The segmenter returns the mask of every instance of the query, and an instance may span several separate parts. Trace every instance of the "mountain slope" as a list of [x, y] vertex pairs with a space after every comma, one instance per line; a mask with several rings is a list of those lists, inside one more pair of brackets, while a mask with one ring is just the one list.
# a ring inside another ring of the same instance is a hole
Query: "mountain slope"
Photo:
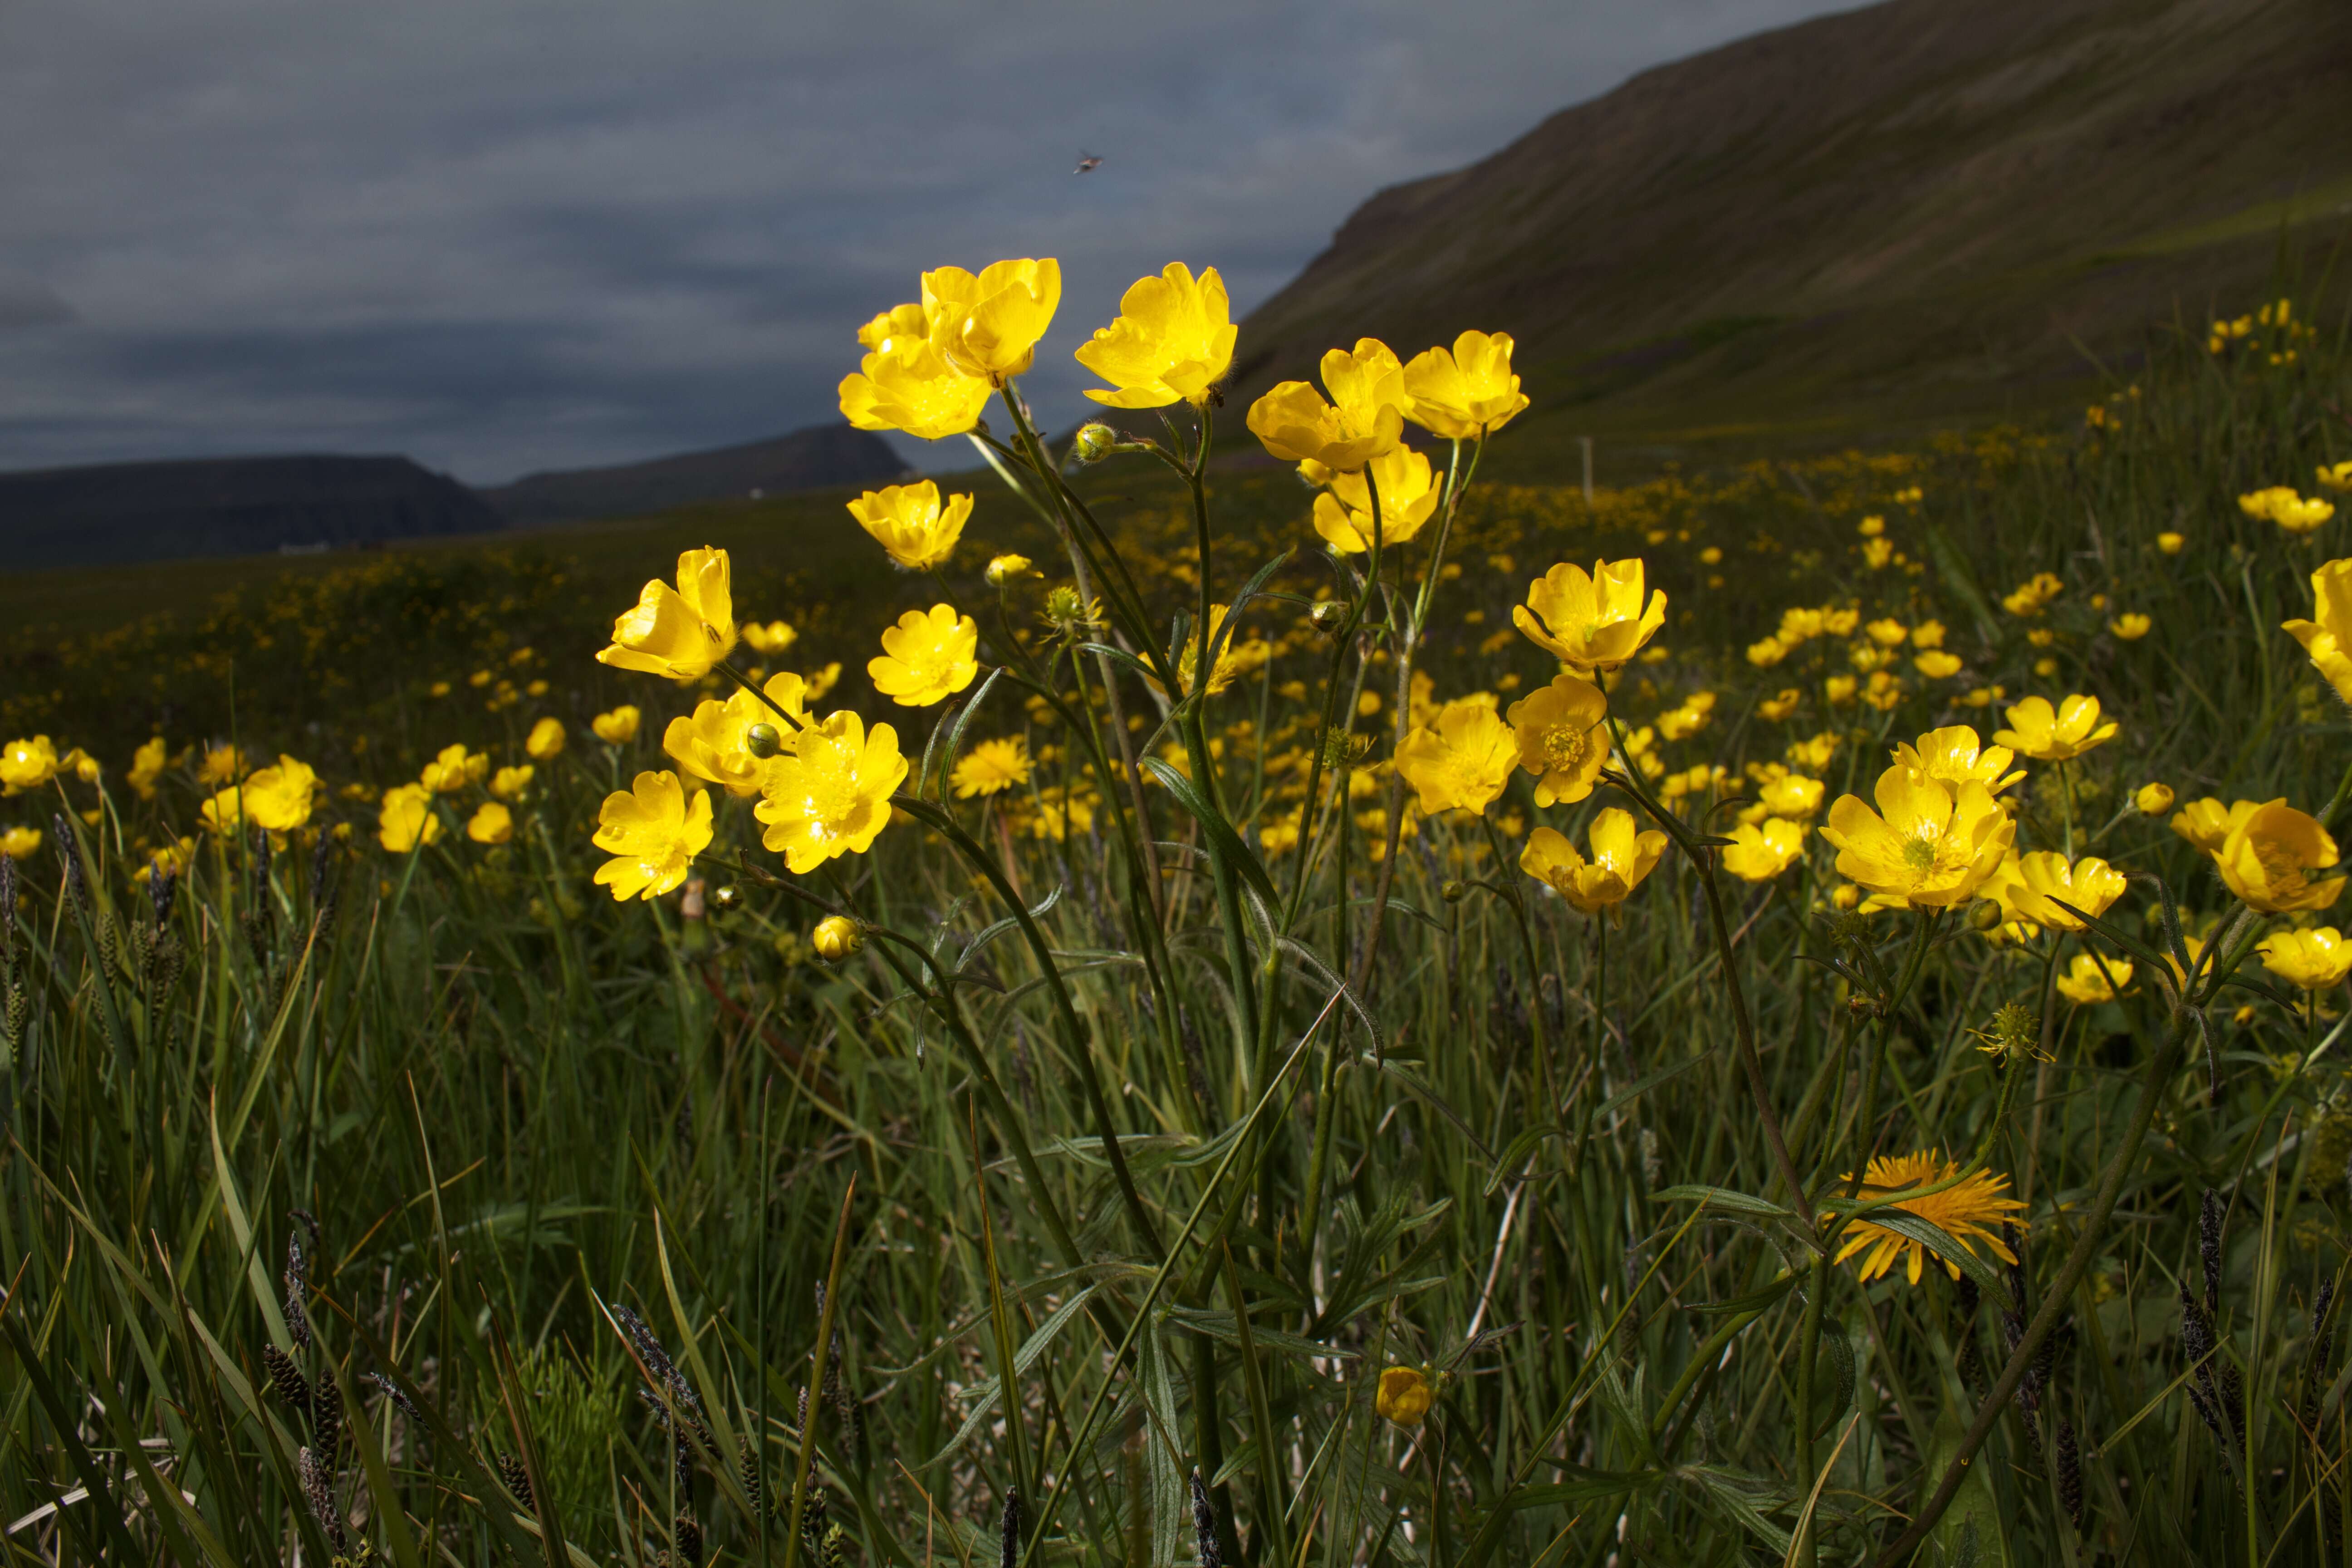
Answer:
[[1407, 353], [1472, 326], [1514, 332], [1523, 373], [1556, 430], [1671, 426], [1906, 406], [1946, 411], [2047, 396], [2085, 366], [2075, 343], [2126, 353], [2151, 318], [2201, 311], [2210, 294], [2240, 310], [2270, 280], [2284, 218], [2305, 223], [2297, 241], [2342, 236], [2352, 210], [2352, 6], [2342, 0], [1894, 0], [1776, 31], [1642, 74], [1603, 98], [1563, 110], [1479, 164], [1381, 191], [1349, 217], [1323, 254], [1247, 320], [1234, 391], [1247, 397], [1278, 378], [1309, 376], [1323, 349], [1375, 334]]
[[406, 538], [497, 531], [501, 520], [465, 486], [402, 457], [299, 456], [146, 462], [0, 473], [0, 539], [12, 569], [121, 563], [133, 561], [273, 552], [288, 547], [347, 547]]
[[894, 483], [907, 466], [882, 437], [856, 430], [845, 423], [808, 427], [772, 439], [608, 468], [539, 473], [479, 493], [509, 522], [527, 525], [633, 515], [702, 501], [849, 485]]

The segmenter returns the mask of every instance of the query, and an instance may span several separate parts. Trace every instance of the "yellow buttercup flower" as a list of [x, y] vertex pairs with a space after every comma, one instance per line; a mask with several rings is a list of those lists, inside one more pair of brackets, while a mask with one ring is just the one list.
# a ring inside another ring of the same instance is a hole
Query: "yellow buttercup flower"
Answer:
[[801, 737], [793, 751], [774, 760], [761, 776], [762, 798], [753, 813], [767, 826], [761, 840], [769, 849], [785, 854], [789, 869], [801, 875], [845, 853], [864, 853], [891, 817], [890, 797], [909, 770], [890, 724], [876, 724], [869, 734], [856, 712], [844, 710]]
[[868, 662], [869, 676], [877, 690], [902, 706], [921, 707], [934, 704], [970, 685], [976, 673], [977, 626], [970, 616], [960, 616], [951, 605], [939, 604], [929, 612], [908, 611], [881, 635], [884, 654]]
[[1868, 637], [1880, 647], [1890, 648], [1900, 646], [1909, 635], [1909, 628], [1900, 622], [1888, 617], [1870, 622], [1864, 628]]
[[2186, 544], [2185, 535], [2177, 531], [2160, 531], [2156, 541], [2159, 552], [2168, 556], [2179, 554]]
[[[1998, 1227], [2008, 1215], [2025, 1208], [2023, 1202], [2002, 1195], [2010, 1179], [1981, 1171], [1952, 1187], [1915, 1199], [1898, 1201], [1890, 1206], [1929, 1221], [1976, 1257], [1979, 1241], [2006, 1263], [2018, 1261], [2000, 1237]], [[1958, 1263], [1935, 1253], [1907, 1235], [1860, 1218], [1850, 1226], [1833, 1261], [1840, 1263], [1868, 1249], [1858, 1276], [1865, 1283], [1887, 1274], [1898, 1258], [1904, 1259], [1906, 1281], [1915, 1286], [1921, 1280], [1925, 1257], [1935, 1256], [1955, 1280], [1961, 1275]], [[1959, 1175], [1962, 1167], [1932, 1150], [1902, 1156], [1874, 1158], [1867, 1163], [1857, 1195], [1864, 1199], [1881, 1198], [1906, 1188], [1926, 1186]]]
[[2335, 506], [2323, 499], [2303, 497], [2291, 487], [2273, 486], [2239, 497], [2240, 509], [2251, 519], [2273, 521], [2290, 534], [2309, 533], [2334, 517]]
[[136, 749], [131, 765], [125, 775], [126, 781], [142, 800], [152, 800], [155, 797], [157, 783], [167, 763], [168, 754], [166, 743], [162, 736], [156, 735]]
[[2352, 702], [2352, 649], [2346, 647], [2346, 639], [2352, 637], [2352, 559], [2332, 561], [2311, 574], [2310, 581], [2314, 600], [2314, 618], [2290, 620], [2282, 626], [2302, 645], [2315, 668], [2347, 702]]
[[2153, 627], [2152, 618], [2144, 614], [2126, 613], [2118, 616], [2109, 622], [2109, 631], [2120, 640], [2135, 641], [2144, 637]]
[[379, 839], [384, 850], [400, 855], [438, 841], [442, 833], [442, 823], [434, 806], [432, 794], [420, 784], [398, 785], [385, 792], [379, 812]]
[[2118, 959], [2103, 961], [2088, 953], [2078, 952], [2073, 956], [2067, 972], [2058, 976], [2054, 983], [2057, 992], [2077, 1005], [2096, 1005], [2111, 1001], [2129, 986], [2134, 969], [2130, 962]]
[[1806, 829], [1801, 824], [1775, 816], [1758, 824], [1739, 823], [1728, 835], [1732, 842], [1719, 850], [1723, 868], [1746, 881], [1758, 882], [1774, 879], [1796, 862], [1801, 853]]
[[2318, 483], [2325, 488], [2343, 491], [2352, 491], [2352, 458], [2316, 468], [2315, 473]]
[[2006, 710], [2011, 727], [1995, 732], [1994, 740], [2033, 760], [2053, 763], [2069, 761], [2113, 738], [2119, 728], [2115, 721], [2101, 721], [2100, 700], [2095, 696], [2070, 695], [2055, 707], [2040, 696], [2027, 697]]
[[910, 571], [929, 570], [947, 562], [972, 510], [974, 497], [968, 493], [950, 496], [943, 505], [936, 482], [927, 479], [866, 493], [846, 507], [866, 531], [882, 544], [895, 564]]
[[591, 721], [591, 729], [600, 739], [612, 745], [623, 745], [635, 739], [640, 728], [641, 715], [639, 709], [633, 705], [621, 705], [614, 710], [595, 715]]
[[1550, 887], [1580, 911], [1591, 915], [1616, 910], [1649, 874], [1667, 846], [1666, 835], [1655, 829], [1636, 833], [1633, 817], [1620, 807], [1607, 807], [1596, 814], [1587, 832], [1592, 858], [1588, 862], [1564, 836], [1549, 827], [1538, 827], [1528, 839], [1519, 861], [1522, 871]]
[[562, 722], [551, 717], [543, 717], [536, 721], [524, 741], [524, 749], [527, 754], [537, 762], [550, 762], [563, 752], [567, 742], [567, 733]]
[[14, 740], [0, 749], [0, 787], [9, 796], [47, 785], [58, 772], [58, 758], [53, 742], [47, 735], [36, 735], [26, 739]]
[[1400, 775], [1417, 792], [1419, 809], [1430, 816], [1456, 808], [1480, 814], [1500, 795], [1520, 757], [1513, 731], [1495, 711], [1491, 702], [1467, 699], [1445, 703], [1431, 726], [1414, 729], [1397, 748], [1394, 763]]
[[859, 371], [840, 383], [837, 398], [842, 414], [855, 427], [866, 430], [899, 429], [927, 440], [969, 432], [976, 424], [992, 390], [986, 379], [967, 374], [945, 361], [929, 339], [923, 306], [908, 302], [874, 318], [859, 330], [859, 342], [867, 350]]
[[798, 634], [795, 627], [779, 618], [766, 623], [747, 622], [740, 625], [739, 631], [742, 641], [762, 655], [777, 655], [786, 651], [797, 641]]
[[704, 548], [683, 552], [677, 564], [676, 587], [658, 580], [646, 583], [637, 605], [615, 619], [612, 645], [597, 653], [598, 661], [616, 667], [691, 680], [706, 674], [732, 650], [738, 638], [732, 612], [729, 556], [724, 549]]
[[418, 782], [428, 791], [436, 795], [455, 793], [487, 777], [488, 767], [488, 753], [468, 752], [462, 742], [441, 749], [434, 760], [425, 764]]
[[1899, 763], [1883, 772], [1874, 790], [1877, 811], [1853, 795], [1842, 796], [1832, 807], [1822, 836], [1839, 849], [1836, 871], [1873, 892], [1900, 897], [1919, 907], [1940, 908], [1964, 903], [2000, 862], [2014, 837], [2015, 825], [1981, 781], [1971, 779], [1952, 787], [1920, 771]]
[[992, 558], [985, 569], [985, 579], [990, 585], [1001, 588], [1023, 576], [1038, 574], [1029, 558], [1017, 553], [1004, 553]]
[[628, 792], [614, 791], [604, 801], [593, 843], [616, 857], [596, 870], [594, 882], [609, 888], [617, 902], [635, 897], [649, 901], [681, 884], [695, 858], [713, 837], [711, 796], [698, 787], [689, 794], [674, 773], [641, 772]]
[[1982, 746], [1976, 730], [1965, 724], [1940, 728], [1920, 734], [1914, 744], [1897, 744], [1892, 759], [1946, 785], [1955, 788], [1970, 781], [1980, 783], [1997, 796], [2025, 776], [2023, 770], [2011, 770], [2015, 753], [2005, 745]]
[[1759, 787], [1758, 799], [1769, 816], [1795, 820], [1809, 819], [1820, 811], [1825, 793], [1823, 781], [1784, 771], [1767, 778]]
[[[198, 766], [198, 782], [209, 784], [222, 784], [233, 782], [247, 771], [247, 759], [241, 749], [231, 745], [222, 745], [208, 749]], [[37, 742], [45, 741], [47, 737], [35, 737]]]
[[2342, 984], [2352, 970], [2352, 943], [2347, 943], [2335, 927], [2322, 927], [2306, 930], [2279, 931], [2265, 938], [2257, 946], [2266, 970], [2305, 991], [2330, 990]]
[[[769, 702], [740, 688], [724, 701], [709, 699], [698, 704], [692, 715], [674, 719], [664, 732], [663, 748], [687, 776], [721, 786], [736, 796], [748, 798], [760, 793], [759, 778], [763, 763], [750, 750], [749, 732], [754, 724], [768, 723], [779, 730], [782, 744], [789, 750], [800, 728], [792, 720], [806, 721], [805, 684], [798, 674], [783, 671], [769, 679], [763, 689]], [[780, 723], [769, 701], [784, 710], [789, 718]]]
[[992, 795], [1025, 783], [1030, 776], [1031, 763], [1023, 737], [1014, 736], [981, 742], [958, 760], [950, 776], [958, 799]]
[[1001, 260], [974, 275], [955, 266], [939, 268], [921, 275], [921, 302], [929, 343], [951, 368], [996, 386], [1031, 368], [1036, 344], [1050, 325], [1058, 306], [1062, 283], [1057, 260], [1052, 258]]
[[2042, 851], [2019, 857], [2018, 874], [2023, 889], [2017, 898], [2017, 907], [2032, 922], [2059, 930], [2076, 932], [2086, 929], [2084, 920], [2061, 906], [2062, 902], [2095, 918], [2103, 915], [2128, 886], [2124, 876], [2097, 857], [2087, 857], [2069, 864], [2063, 853]]
[[1405, 416], [1440, 437], [1461, 440], [1479, 440], [1501, 428], [1530, 404], [1510, 365], [1515, 342], [1508, 333], [1466, 331], [1458, 335], [1451, 348], [1434, 347], [1416, 356], [1403, 367], [1403, 386], [1409, 399]]
[[2210, 854], [2218, 850], [2232, 830], [2258, 808], [2259, 803], [2243, 799], [2225, 807], [2217, 798], [2206, 797], [2188, 804], [2171, 818], [2170, 826], [2174, 833], [2201, 852]]
[[1945, 679], [1959, 673], [1963, 667], [1963, 661], [1955, 655], [1940, 649], [1931, 649], [1916, 654], [1913, 661], [1914, 667], [1924, 676], [1931, 679]]
[[2243, 514], [2251, 520], [2263, 521], [2272, 519], [2281, 500], [2294, 501], [2298, 494], [2290, 487], [2272, 486], [2239, 496], [2238, 502]]
[[1196, 280], [1183, 262], [1170, 262], [1158, 276], [1138, 279], [1122, 296], [1119, 316], [1075, 353], [1075, 359], [1110, 384], [1108, 388], [1087, 388], [1085, 395], [1101, 405], [1129, 409], [1162, 407], [1182, 400], [1199, 406], [1229, 368], [1237, 335], [1225, 287], [1216, 268], [1206, 268]]
[[1777, 637], [1769, 636], [1748, 646], [1745, 656], [1750, 664], [1759, 668], [1768, 668], [1777, 666], [1786, 658], [1790, 651], [1789, 647]]
[[1427, 1378], [1419, 1369], [1406, 1366], [1391, 1366], [1381, 1371], [1375, 1401], [1378, 1413], [1385, 1419], [1401, 1426], [1411, 1426], [1421, 1425], [1433, 1402], [1433, 1392]]
[[2289, 913], [2331, 908], [2345, 886], [2341, 877], [2315, 878], [2313, 874], [2336, 867], [2339, 853], [2334, 839], [2315, 818], [2286, 805], [2283, 798], [2258, 806], [2232, 826], [2221, 847], [2211, 852], [2226, 886], [2249, 907], [2266, 913]]
[[1315, 497], [1311, 520], [1318, 533], [1343, 554], [1368, 552], [1374, 531], [1372, 489], [1377, 486], [1379, 533], [1384, 547], [1409, 542], [1435, 511], [1444, 494], [1427, 456], [1400, 445], [1371, 461], [1367, 470], [1333, 474], [1328, 489]]
[[1801, 693], [1795, 689], [1784, 689], [1772, 697], [1761, 699], [1757, 705], [1758, 716], [1768, 722], [1782, 722], [1792, 716], [1801, 702]]
[[510, 841], [514, 833], [513, 817], [508, 806], [496, 801], [483, 803], [467, 824], [467, 835], [472, 841], [487, 845], [501, 845]]
[[1529, 584], [1526, 604], [1513, 607], [1513, 624], [1527, 637], [1580, 674], [1617, 669], [1633, 658], [1662, 626], [1667, 600], [1662, 592], [1650, 593], [1644, 605], [1645, 573], [1642, 560], [1596, 561], [1591, 574], [1570, 563], [1555, 564], [1545, 576]]
[[1520, 767], [1536, 775], [1535, 799], [1540, 808], [1581, 801], [1591, 795], [1610, 755], [1611, 739], [1603, 725], [1609, 704], [1598, 686], [1564, 673], [1513, 704], [1508, 710]]
[[2143, 816], [2152, 817], [2160, 816], [2171, 808], [2176, 797], [2170, 787], [2160, 782], [2151, 782], [2136, 792], [2133, 797], [2135, 806]]
[[[13, 825], [0, 831], [0, 855], [20, 861], [26, 859], [37, 851], [44, 838], [40, 830], [19, 825]], [[0, 916], [12, 916], [15, 911], [0, 911]]]
[[1335, 473], [1357, 470], [1400, 444], [1407, 397], [1402, 367], [1392, 352], [1374, 339], [1360, 339], [1352, 352], [1334, 349], [1325, 354], [1319, 368], [1329, 402], [1305, 381], [1280, 382], [1251, 405], [1245, 423], [1272, 456], [1289, 462], [1314, 462]]
[[216, 837], [229, 837], [240, 833], [244, 824], [244, 797], [239, 786], [232, 784], [222, 789], [200, 804], [197, 815], [206, 830]]
[[276, 834], [289, 832], [308, 824], [319, 780], [310, 765], [283, 753], [276, 765], [253, 772], [243, 784], [244, 813], [254, 825]]
[[1985, 935], [1997, 944], [2013, 941], [2028, 941], [2039, 935], [2042, 929], [2026, 910], [2025, 903], [2032, 896], [2023, 881], [2020, 858], [2012, 846], [1975, 890], [1975, 899], [1998, 906], [1998, 919]]
[[530, 763], [518, 766], [502, 766], [497, 769], [488, 783], [488, 791], [498, 800], [511, 802], [520, 800], [528, 792], [536, 770]]

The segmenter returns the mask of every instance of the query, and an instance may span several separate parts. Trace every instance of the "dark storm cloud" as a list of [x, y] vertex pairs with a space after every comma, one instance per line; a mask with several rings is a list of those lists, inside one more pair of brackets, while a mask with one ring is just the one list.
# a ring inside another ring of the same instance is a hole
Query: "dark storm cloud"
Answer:
[[[301, 0], [32, 0], [0, 10], [0, 467], [223, 451], [403, 450], [474, 480], [750, 438], [834, 416], [833, 387], [856, 364], [855, 323], [911, 295], [921, 267], [1050, 253], [1063, 261], [1066, 297], [1034, 385], [1049, 416], [1074, 415], [1081, 374], [1067, 357], [1131, 279], [1173, 258], [1220, 267], [1243, 310], [1295, 274], [1351, 208], [1378, 186], [1466, 162], [1644, 66], [1829, 8], [1822, 0], [1583, 0], [1449, 5], [1202, 0], [1177, 7], [1066, 3], [648, 5], [614, 0], [410, 0], [373, 6]], [[1081, 146], [1107, 158], [1094, 174], [1069, 173]]]

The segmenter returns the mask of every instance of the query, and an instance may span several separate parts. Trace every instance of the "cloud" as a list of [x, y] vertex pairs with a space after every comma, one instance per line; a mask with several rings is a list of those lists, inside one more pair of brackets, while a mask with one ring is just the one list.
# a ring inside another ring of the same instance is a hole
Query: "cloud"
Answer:
[[[856, 364], [855, 323], [912, 294], [923, 266], [1053, 253], [1068, 288], [1032, 397], [1057, 423], [1082, 410], [1069, 351], [1112, 314], [1126, 282], [1172, 258], [1221, 268], [1243, 310], [1284, 283], [1378, 186], [1467, 162], [1643, 67], [1827, 8], [1817, 0], [1570, 0], [1454, 5], [1202, 0], [1183, 7], [1019, 0], [993, 6], [895, 0], [824, 6], [730, 0], [654, 7], [616, 0], [409, 0], [394, 6], [318, 5], [303, 0], [26, 0], [0, 12], [0, 188], [10, 192], [0, 330], [0, 467], [245, 450], [402, 450], [475, 480], [756, 437], [834, 416], [834, 385]], [[1069, 173], [1080, 146], [1106, 157], [1093, 174]]]

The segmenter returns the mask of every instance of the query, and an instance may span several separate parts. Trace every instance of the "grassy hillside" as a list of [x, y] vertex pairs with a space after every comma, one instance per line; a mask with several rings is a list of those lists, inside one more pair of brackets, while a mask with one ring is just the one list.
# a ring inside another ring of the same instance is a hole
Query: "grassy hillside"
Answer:
[[2352, 216], [2352, 8], [2322, 0], [1896, 0], [1739, 41], [1642, 75], [1603, 98], [1563, 111], [1478, 164], [1380, 192], [1343, 225], [1328, 250], [1246, 322], [1236, 383], [1245, 397], [1278, 378], [1307, 376], [1323, 349], [1369, 332], [1401, 347], [1450, 340], [1465, 324], [1512, 331], [1538, 411], [1498, 453], [1557, 468], [1573, 433], [1626, 437], [1876, 433], [1937, 417], [2048, 407], [2095, 378], [2095, 359], [2127, 371], [2143, 354], [2150, 326], [2255, 290], [2283, 260], [2315, 284]]

